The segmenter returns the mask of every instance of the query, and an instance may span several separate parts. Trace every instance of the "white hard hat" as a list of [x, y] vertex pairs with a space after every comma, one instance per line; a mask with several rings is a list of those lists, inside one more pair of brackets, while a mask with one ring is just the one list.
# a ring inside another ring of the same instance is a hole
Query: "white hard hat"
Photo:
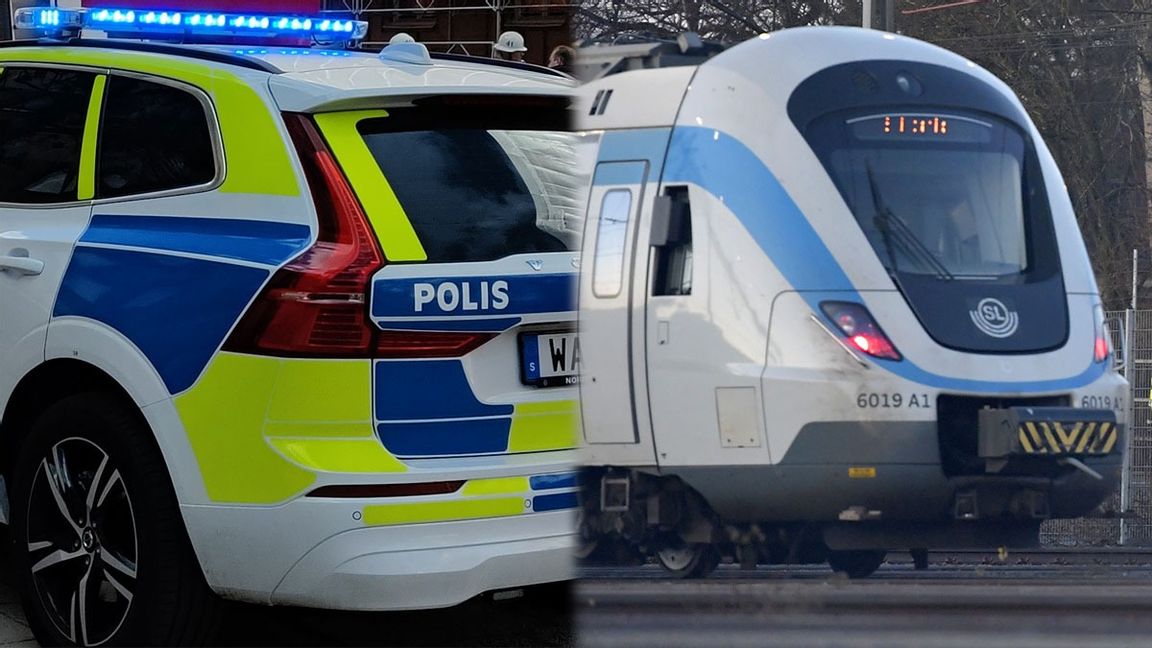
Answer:
[[409, 43], [416, 42], [414, 38], [410, 35], [404, 32], [400, 32], [391, 37], [388, 44]]
[[519, 33], [515, 31], [506, 31], [500, 35], [495, 45], [495, 50], [508, 53], [517, 52], [523, 52], [527, 51], [524, 41], [524, 37]]

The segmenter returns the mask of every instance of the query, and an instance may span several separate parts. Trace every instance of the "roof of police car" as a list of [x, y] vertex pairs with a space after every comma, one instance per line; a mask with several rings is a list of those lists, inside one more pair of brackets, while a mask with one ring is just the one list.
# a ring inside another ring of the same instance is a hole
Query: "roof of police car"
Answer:
[[279, 77], [341, 88], [351, 88], [369, 85], [376, 87], [444, 86], [459, 85], [513, 88], [518, 87], [538, 89], [542, 86], [553, 86], [558, 89], [570, 88], [575, 84], [570, 78], [543, 67], [475, 57], [432, 54], [430, 66], [383, 58], [377, 53], [356, 51], [297, 48], [212, 48], [213, 49], [259, 60], [279, 70]]
[[560, 90], [574, 86], [575, 82], [569, 77], [540, 66], [475, 57], [432, 53], [429, 66], [385, 58], [374, 52], [296, 47], [197, 44], [191, 45], [154, 42], [95, 39], [73, 39], [66, 41], [16, 41], [0, 44], [3, 49], [25, 47], [76, 47], [130, 51], [166, 56], [186, 57], [264, 71], [285, 79], [341, 88], [370, 86], [381, 87], [439, 87], [459, 85], [533, 89], [550, 86]]

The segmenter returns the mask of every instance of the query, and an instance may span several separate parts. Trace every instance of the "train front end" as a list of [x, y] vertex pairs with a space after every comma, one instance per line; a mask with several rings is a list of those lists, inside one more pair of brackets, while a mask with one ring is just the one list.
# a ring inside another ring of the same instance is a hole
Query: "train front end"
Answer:
[[[656, 463], [632, 473], [633, 489], [662, 504], [640, 542], [670, 559], [689, 555], [691, 547], [726, 546], [745, 563], [829, 556], [859, 573], [883, 550], [1035, 545], [1042, 520], [1088, 515], [1116, 491], [1125, 447], [1126, 382], [1114, 369], [1104, 311], [1069, 196], [1053, 157], [1014, 93], [994, 76], [959, 56], [922, 42], [879, 32], [846, 28], [806, 28], [763, 35], [700, 64], [687, 86], [663, 159], [660, 194], [686, 203], [691, 225], [690, 291], [670, 297], [653, 292], [648, 298], [647, 388]], [[660, 264], [660, 242], [653, 242], [654, 266]]]

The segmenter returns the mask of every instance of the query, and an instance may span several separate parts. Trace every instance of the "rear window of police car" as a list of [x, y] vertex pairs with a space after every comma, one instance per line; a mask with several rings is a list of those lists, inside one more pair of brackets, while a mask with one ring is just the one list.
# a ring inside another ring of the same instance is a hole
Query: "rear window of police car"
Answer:
[[463, 262], [496, 260], [514, 254], [574, 251], [578, 250], [585, 196], [584, 180], [572, 171], [576, 167], [577, 139], [568, 131], [566, 110], [543, 106], [534, 112], [481, 108], [461, 108], [450, 113], [442, 109], [413, 109], [391, 110], [389, 116], [360, 121], [358, 129], [419, 237], [430, 262]]

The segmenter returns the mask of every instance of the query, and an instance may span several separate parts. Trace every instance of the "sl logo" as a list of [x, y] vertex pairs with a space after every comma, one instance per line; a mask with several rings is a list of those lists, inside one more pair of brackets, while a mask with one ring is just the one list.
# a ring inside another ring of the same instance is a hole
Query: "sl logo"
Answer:
[[977, 304], [976, 309], [969, 312], [972, 321], [979, 330], [989, 336], [997, 338], [1005, 338], [1014, 334], [1018, 328], [1019, 320], [1017, 312], [1009, 310], [1005, 304], [996, 298], [984, 298]]

